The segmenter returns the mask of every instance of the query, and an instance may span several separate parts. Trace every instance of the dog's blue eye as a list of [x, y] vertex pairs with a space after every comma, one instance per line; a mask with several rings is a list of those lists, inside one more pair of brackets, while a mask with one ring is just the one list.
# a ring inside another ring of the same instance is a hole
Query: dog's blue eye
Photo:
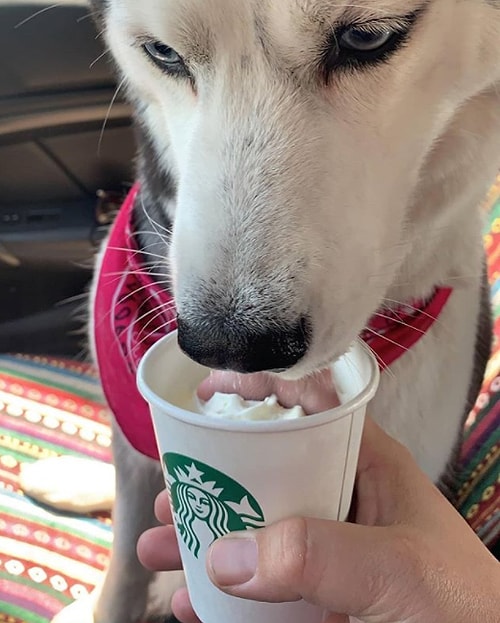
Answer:
[[396, 20], [375, 20], [363, 24], [355, 23], [341, 25], [327, 36], [319, 61], [319, 67], [324, 82], [328, 85], [333, 76], [342, 71], [353, 71], [375, 66], [389, 60], [393, 54], [403, 47], [413, 30], [414, 25], [423, 11], [415, 11], [405, 16], [401, 16]]
[[168, 65], [174, 65], [183, 62], [179, 54], [172, 48], [159, 41], [144, 43], [144, 48], [147, 54], [152, 57], [156, 61]]
[[182, 58], [174, 49], [159, 41], [153, 41], [144, 44], [143, 49], [145, 52], [156, 65], [168, 73], [179, 75], [189, 76], [189, 72]]
[[339, 42], [339, 46], [344, 49], [362, 52], [374, 52], [386, 45], [394, 34], [392, 30], [387, 30], [379, 32], [375, 32], [368, 30], [364, 30], [360, 28], [352, 27], [345, 31], [341, 36]]

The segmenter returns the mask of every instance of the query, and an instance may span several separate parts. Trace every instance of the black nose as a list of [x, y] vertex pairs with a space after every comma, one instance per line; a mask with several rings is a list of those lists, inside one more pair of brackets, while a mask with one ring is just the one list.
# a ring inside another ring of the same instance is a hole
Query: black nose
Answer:
[[180, 348], [191, 358], [201, 364], [214, 369], [225, 369], [247, 373], [270, 370], [285, 370], [297, 363], [305, 354], [308, 348], [310, 339], [310, 324], [307, 318], [301, 318], [294, 326], [279, 328], [262, 328], [257, 331], [244, 328], [246, 327], [228, 328], [217, 324], [189, 322], [178, 317], [178, 340]]

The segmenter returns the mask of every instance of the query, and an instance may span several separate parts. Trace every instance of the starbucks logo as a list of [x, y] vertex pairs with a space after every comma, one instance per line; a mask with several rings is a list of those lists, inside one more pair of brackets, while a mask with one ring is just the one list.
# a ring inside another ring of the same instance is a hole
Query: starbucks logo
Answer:
[[203, 545], [207, 547], [215, 540], [230, 532], [259, 528], [264, 526], [264, 515], [257, 501], [246, 489], [233, 479], [213, 468], [200, 462], [176, 453], [166, 453], [163, 457], [167, 473], [167, 482], [169, 487], [174, 517], [180, 536], [193, 555], [198, 558]]

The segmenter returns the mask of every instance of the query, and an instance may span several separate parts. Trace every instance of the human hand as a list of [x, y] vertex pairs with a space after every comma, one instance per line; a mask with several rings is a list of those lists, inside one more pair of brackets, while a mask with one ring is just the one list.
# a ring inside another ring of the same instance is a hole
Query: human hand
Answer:
[[[344, 623], [350, 615], [365, 623], [493, 623], [498, 621], [500, 610], [500, 566], [458, 514], [419, 469], [406, 449], [389, 437], [373, 421], [367, 420], [359, 460], [356, 487], [355, 524], [304, 518], [287, 519], [255, 532], [233, 533], [215, 542], [207, 554], [207, 570], [214, 584], [231, 595], [261, 601], [278, 602], [302, 599], [322, 606], [330, 612], [327, 623]], [[138, 547], [139, 557], [146, 567], [159, 570], [179, 569], [181, 564], [166, 494], [162, 493], [157, 499], [156, 514], [164, 526], [150, 530], [141, 537]], [[174, 613], [182, 623], [199, 623], [190, 605], [187, 590], [176, 592], [172, 605]]]

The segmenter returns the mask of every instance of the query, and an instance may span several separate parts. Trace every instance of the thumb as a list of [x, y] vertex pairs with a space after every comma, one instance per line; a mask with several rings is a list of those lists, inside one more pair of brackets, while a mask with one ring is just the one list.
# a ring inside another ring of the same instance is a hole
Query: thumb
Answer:
[[407, 555], [407, 539], [395, 539], [394, 528], [368, 527], [346, 523], [313, 519], [288, 519], [254, 532], [234, 533], [215, 542], [209, 551], [207, 561], [208, 572], [215, 585], [225, 592], [239, 597], [266, 602], [282, 602], [303, 599], [333, 612], [359, 617], [369, 614], [383, 613], [385, 603], [391, 608], [403, 598], [402, 594], [411, 591], [407, 584], [409, 572], [412, 568]]

